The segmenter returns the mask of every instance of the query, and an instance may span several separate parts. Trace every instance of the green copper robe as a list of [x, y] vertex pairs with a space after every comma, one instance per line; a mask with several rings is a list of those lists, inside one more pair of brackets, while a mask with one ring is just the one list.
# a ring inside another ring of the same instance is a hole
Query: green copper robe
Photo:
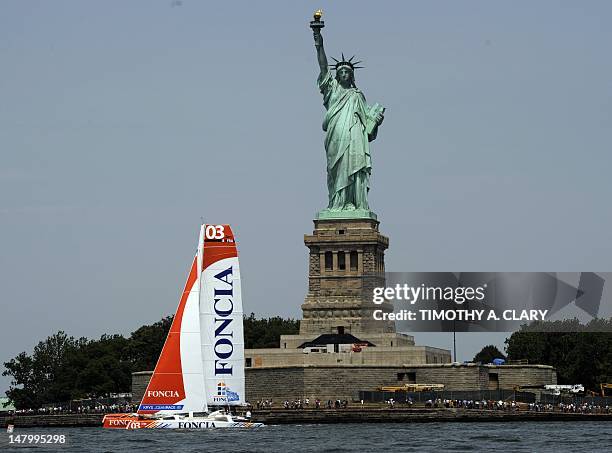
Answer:
[[369, 141], [374, 139], [376, 130], [368, 137], [366, 130], [369, 111], [364, 95], [356, 88], [344, 89], [332, 75], [330, 70], [323, 77], [319, 77], [318, 84], [324, 99], [323, 103], [326, 109], [326, 113], [323, 123], [323, 130], [326, 131], [325, 144], [327, 163], [327, 180], [329, 195], [328, 210], [349, 210], [358, 209], [369, 210], [367, 195], [369, 188], [369, 179], [371, 171], [371, 160], [369, 148]]

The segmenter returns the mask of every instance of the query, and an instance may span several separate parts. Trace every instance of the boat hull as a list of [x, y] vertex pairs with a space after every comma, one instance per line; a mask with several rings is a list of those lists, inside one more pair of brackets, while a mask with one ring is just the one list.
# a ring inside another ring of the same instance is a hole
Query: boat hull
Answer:
[[233, 420], [230, 416], [229, 420], [216, 420], [205, 417], [196, 417], [173, 419], [152, 419], [144, 418], [131, 414], [109, 414], [104, 416], [103, 423], [103, 428], [114, 429], [126, 429], [130, 430], [137, 429], [173, 429], [196, 430], [207, 429], [230, 428], [239, 428], [243, 429], [258, 428], [264, 426], [264, 423], [259, 423], [240, 420]]

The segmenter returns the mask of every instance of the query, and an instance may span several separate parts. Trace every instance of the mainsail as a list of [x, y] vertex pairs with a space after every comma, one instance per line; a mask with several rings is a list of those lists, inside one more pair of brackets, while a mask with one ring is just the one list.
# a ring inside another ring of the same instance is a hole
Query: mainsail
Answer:
[[200, 312], [199, 305], [200, 301], [201, 271], [203, 263], [203, 250], [205, 226], [203, 225], [200, 229], [197, 251], [192, 263], [187, 281], [177, 309], [168, 335], [157, 363], [138, 410], [139, 414], [151, 414], [156, 413], [167, 414], [192, 412], [206, 412], [207, 408], [204, 384], [201, 344]]
[[240, 276], [236, 244], [234, 235], [229, 225], [206, 225], [204, 231], [204, 255], [201, 278], [200, 307], [200, 318], [203, 362], [207, 405], [240, 405], [245, 403], [244, 396], [245, 390], [243, 317]]

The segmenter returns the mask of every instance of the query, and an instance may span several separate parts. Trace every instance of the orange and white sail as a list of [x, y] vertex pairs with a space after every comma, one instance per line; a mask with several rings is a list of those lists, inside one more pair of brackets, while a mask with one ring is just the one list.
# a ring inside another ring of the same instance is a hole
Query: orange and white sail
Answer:
[[157, 363], [138, 410], [138, 414], [168, 414], [194, 412], [207, 412], [207, 408], [201, 345], [200, 306], [201, 278], [201, 271], [204, 260], [203, 253], [205, 225], [201, 225], [197, 251], [192, 262], [186, 284], [181, 297], [168, 335]]
[[207, 401], [207, 405], [241, 405], [245, 403], [244, 339], [243, 330], [243, 313], [241, 295], [241, 283], [237, 249], [234, 234], [229, 225], [206, 225], [204, 231], [204, 247], [201, 280], [200, 305], [200, 318], [203, 364]]

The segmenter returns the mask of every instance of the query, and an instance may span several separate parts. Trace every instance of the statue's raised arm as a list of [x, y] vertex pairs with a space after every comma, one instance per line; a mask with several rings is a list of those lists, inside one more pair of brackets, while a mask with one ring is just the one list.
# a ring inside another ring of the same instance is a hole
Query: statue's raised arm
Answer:
[[320, 30], [324, 27], [324, 22], [320, 20], [322, 15], [322, 10], [317, 10], [314, 14], [314, 20], [310, 22], [310, 26], [313, 31], [315, 46], [317, 53], [317, 58], [320, 69], [320, 78], [322, 79], [327, 73], [329, 71], [327, 59], [324, 49], [323, 42], [323, 38]]

